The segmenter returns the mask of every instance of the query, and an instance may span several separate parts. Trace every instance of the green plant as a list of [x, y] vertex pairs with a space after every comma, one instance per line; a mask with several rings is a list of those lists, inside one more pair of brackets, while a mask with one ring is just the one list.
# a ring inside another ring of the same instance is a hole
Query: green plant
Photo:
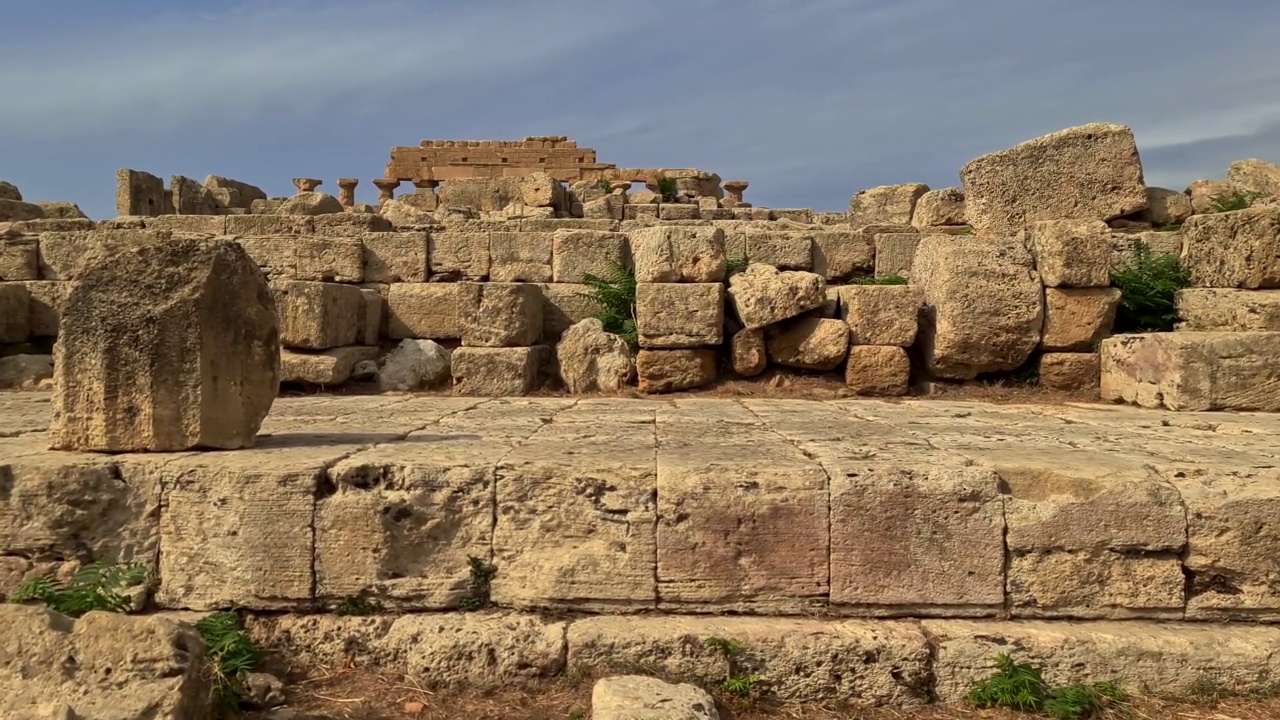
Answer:
[[1231, 192], [1210, 196], [1210, 202], [1213, 212], [1218, 213], [1235, 211], [1249, 208], [1256, 201], [1264, 197], [1263, 193], [1236, 190]]
[[468, 593], [460, 601], [459, 608], [467, 611], [483, 609], [489, 606], [491, 602], [491, 582], [498, 572], [496, 566], [481, 558], [469, 555], [468, 560], [470, 576], [470, 584]]
[[726, 674], [721, 686], [725, 692], [742, 697], [747, 697], [752, 695], [763, 680], [761, 676], [754, 674], [744, 674], [739, 671], [738, 658], [745, 648], [741, 643], [733, 639], [717, 637], [709, 637], [704, 641], [707, 646], [720, 654], [726, 665]]
[[60, 613], [72, 617], [79, 617], [90, 611], [104, 611], [124, 613], [132, 609], [133, 600], [123, 592], [126, 588], [143, 584], [150, 575], [146, 567], [136, 564], [123, 565], [96, 562], [83, 567], [69, 581], [64, 582], [47, 575], [29, 579], [21, 584], [9, 598], [11, 603], [39, 602]]
[[1183, 223], [1170, 221], [1154, 227], [1154, 230], [1158, 232], [1175, 232], [1181, 230]]
[[874, 285], [891, 286], [908, 285], [908, 279], [896, 273], [880, 277], [867, 276], [863, 277], [857, 277], [850, 280], [851, 284], [862, 285]]
[[583, 275], [583, 283], [589, 287], [589, 292], [579, 294], [594, 301], [601, 308], [595, 317], [601, 321], [605, 331], [621, 337], [632, 347], [638, 346], [636, 318], [636, 292], [637, 282], [633, 272], [615, 261], [610, 264], [607, 276], [603, 278], [589, 273]]
[[213, 613], [196, 622], [196, 630], [205, 643], [205, 659], [213, 684], [213, 702], [215, 710], [225, 713], [235, 710], [246, 693], [245, 677], [257, 667], [260, 660], [260, 653], [244, 630], [239, 615], [233, 610]]
[[1122, 291], [1115, 324], [1116, 332], [1172, 331], [1176, 318], [1175, 299], [1177, 291], [1190, 286], [1190, 277], [1176, 255], [1154, 256], [1147, 244], [1139, 240], [1134, 242], [1134, 256], [1127, 265], [1111, 273], [1111, 284]]
[[1044, 713], [1055, 720], [1080, 720], [1095, 717], [1110, 705], [1127, 701], [1127, 693], [1112, 683], [1103, 682], [1089, 685], [1077, 684], [1054, 689], [1045, 700], [1043, 706]]
[[726, 278], [746, 269], [749, 264], [749, 260], [745, 257], [735, 257], [733, 258], [729, 258], [726, 262]]
[[1056, 720], [1084, 720], [1095, 717], [1108, 706], [1127, 700], [1127, 694], [1114, 683], [1074, 684], [1052, 689], [1044, 680], [1041, 669], [1029, 664], [1016, 662], [1007, 654], [1001, 654], [996, 659], [994, 672], [990, 677], [974, 686], [968, 694], [969, 702], [980, 708], [1003, 708], [1026, 712], [1041, 712]]
[[605, 180], [601, 180], [596, 184], [596, 188], [601, 192], [609, 195], [612, 191], [612, 185], [609, 181]]
[[376, 601], [372, 601], [365, 598], [353, 596], [348, 596], [343, 598], [334, 611], [336, 615], [343, 616], [362, 616], [371, 615], [382, 609]]
[[678, 198], [678, 184], [676, 179], [671, 177], [660, 177], [657, 182], [660, 194], [663, 202], [676, 202]]

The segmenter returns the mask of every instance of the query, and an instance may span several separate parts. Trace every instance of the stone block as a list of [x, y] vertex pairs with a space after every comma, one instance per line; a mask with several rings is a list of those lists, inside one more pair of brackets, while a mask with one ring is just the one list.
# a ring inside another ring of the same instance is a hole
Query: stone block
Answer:
[[31, 325], [30, 294], [25, 284], [18, 282], [0, 282], [0, 344], [12, 344], [25, 343], [31, 333]]
[[847, 354], [849, 343], [849, 328], [843, 321], [807, 316], [793, 319], [770, 329], [767, 334], [768, 357], [778, 364], [816, 371], [831, 371], [843, 362]]
[[122, 249], [129, 246], [171, 240], [173, 235], [166, 231], [130, 230], [103, 230], [87, 232], [44, 232], [39, 237], [38, 246], [41, 280], [72, 280], [76, 278], [91, 250], [102, 245], [109, 245]]
[[1028, 231], [1029, 242], [1041, 280], [1046, 287], [1054, 288], [1065, 287], [1107, 287], [1110, 283], [1110, 275], [1112, 248], [1111, 231], [1104, 221], [1049, 220], [1032, 223]]
[[1096, 390], [1099, 386], [1100, 376], [1099, 353], [1078, 352], [1076, 353], [1045, 353], [1040, 356], [1037, 373], [1038, 384], [1047, 390], [1066, 391]]
[[691, 389], [707, 385], [715, 381], [718, 362], [715, 351], [710, 349], [691, 349], [669, 350], [641, 349], [636, 355], [636, 365], [639, 389], [643, 393], [663, 393]]
[[910, 225], [917, 203], [930, 189], [927, 185], [920, 183], [908, 183], [898, 185], [880, 186], [860, 191], [852, 197], [848, 211], [850, 225], [855, 228], [879, 224]]
[[1185, 191], [1191, 201], [1193, 214], [1209, 214], [1217, 212], [1214, 200], [1219, 196], [1229, 194], [1234, 190], [1226, 180], [1199, 179], [1192, 182]]
[[280, 325], [267, 281], [241, 248], [230, 240], [175, 240], [126, 246], [99, 245], [90, 252], [69, 291], [54, 354], [55, 368], [51, 448], [86, 451], [181, 451], [197, 448], [237, 449], [253, 445], [258, 430], [274, 400], [278, 387]]
[[1101, 343], [1101, 395], [1104, 400], [1125, 402], [1149, 408], [1163, 407], [1177, 411], [1239, 410], [1280, 411], [1280, 379], [1273, 360], [1280, 351], [1280, 332], [1177, 332], [1114, 336]]
[[848, 325], [850, 332], [850, 345], [887, 345], [909, 347], [915, 342], [918, 330], [920, 314], [924, 304], [924, 293], [921, 288], [912, 286], [868, 285], [852, 285], [837, 287], [839, 315]]
[[874, 275], [878, 278], [893, 276], [910, 277], [912, 267], [919, 242], [923, 236], [918, 233], [872, 233], [875, 250], [875, 264]]
[[627, 236], [623, 233], [581, 230], [563, 230], [553, 233], [553, 280], [557, 283], [582, 283], [585, 275], [607, 278], [614, 266], [627, 266], [630, 262], [630, 251]]
[[489, 278], [494, 282], [549, 282], [553, 280], [552, 263], [552, 232], [491, 232], [490, 237], [490, 267]]
[[383, 283], [426, 282], [428, 278], [428, 238], [425, 232], [392, 232], [388, 233], [368, 233], [360, 236], [363, 246], [363, 266], [364, 282]]
[[283, 235], [263, 238], [245, 238], [236, 240], [245, 250], [270, 280], [334, 283], [360, 283], [364, 277], [364, 252], [361, 242], [311, 236]]
[[464, 346], [452, 351], [451, 368], [455, 394], [491, 397], [514, 396], [526, 395], [538, 388], [541, 373], [550, 355], [548, 346], [516, 347], [476, 347]]
[[365, 301], [360, 288], [344, 284], [295, 281], [275, 281], [271, 287], [280, 321], [280, 342], [283, 347], [310, 350], [322, 350], [356, 344], [365, 308]]
[[173, 213], [179, 215], [214, 215], [217, 211], [217, 204], [211, 192], [201, 184], [189, 178], [179, 175], [175, 175], [170, 177], [170, 193], [171, 205]]
[[1147, 187], [1148, 207], [1141, 213], [1140, 218], [1157, 226], [1181, 224], [1192, 215], [1193, 211], [1191, 199], [1187, 193], [1156, 187]]
[[429, 233], [428, 253], [430, 277], [434, 280], [482, 280], [488, 277], [490, 269], [489, 242], [489, 231], [450, 230]]
[[750, 262], [770, 265], [782, 270], [801, 270], [808, 271], [813, 268], [813, 234], [808, 232], [783, 231], [748, 228], [742, 233], [745, 243], [745, 256]]
[[524, 283], [489, 283], [461, 283], [461, 307], [459, 311], [461, 322], [461, 340], [464, 345], [476, 347], [515, 347], [530, 346], [539, 342], [543, 323], [542, 312], [542, 297], [537, 285]]
[[1146, 246], [1150, 254], [1155, 257], [1171, 255], [1178, 256], [1182, 253], [1183, 237], [1180, 232], [1144, 232], [1133, 234], [1116, 232], [1111, 234], [1111, 267], [1113, 271], [1129, 267], [1137, 257], [1137, 250], [1139, 243]]
[[373, 346], [378, 344], [382, 336], [385, 325], [384, 319], [386, 315], [385, 310], [386, 300], [378, 290], [370, 288], [361, 288], [361, 294], [364, 301], [357, 336], [357, 342], [362, 345]]
[[397, 340], [409, 338], [439, 340], [460, 339], [462, 335], [462, 317], [464, 297], [463, 285], [456, 283], [396, 283], [389, 286], [386, 293], [387, 327], [387, 337]]
[[[687, 718], [691, 720], [717, 717], [715, 700], [706, 690], [689, 683], [672, 684], [656, 678], [639, 675], [623, 675], [599, 679], [593, 686], [591, 700], [593, 720], [626, 720], [637, 717]], [[701, 198], [713, 202], [715, 198]]]
[[602, 322], [595, 318], [589, 318], [570, 327], [555, 346], [555, 366], [567, 392], [575, 395], [599, 392], [618, 392], [628, 386], [635, 373], [633, 352], [624, 339], [605, 330]]
[[743, 377], [753, 377], [760, 374], [766, 369], [768, 360], [764, 329], [743, 329], [733, 335], [730, 350], [732, 367], [735, 373]]
[[143, 224], [146, 230], [166, 231], [177, 234], [211, 237], [227, 235], [227, 215], [164, 215], [146, 218]]
[[345, 209], [335, 197], [326, 193], [313, 191], [300, 192], [290, 197], [281, 204], [277, 210], [279, 214], [317, 217], [325, 215], [335, 215], [346, 216]]
[[965, 198], [963, 190], [954, 187], [935, 190], [930, 190], [919, 197], [911, 218], [911, 225], [923, 228], [943, 226], [958, 226], [967, 224], [965, 216]]
[[590, 289], [587, 285], [572, 283], [547, 283], [537, 285], [542, 295], [543, 339], [549, 342], [558, 340], [569, 327], [585, 319], [594, 317], [602, 310], [590, 294]]
[[121, 216], [156, 216], [172, 212], [162, 179], [145, 172], [127, 169], [121, 169], [116, 172], [117, 185], [115, 198], [117, 214]]
[[347, 346], [316, 352], [305, 352], [282, 350], [281, 357], [281, 382], [323, 386], [338, 386], [348, 381], [356, 364], [366, 360], [377, 360], [379, 348], [370, 346]]
[[812, 266], [813, 272], [823, 276], [828, 282], [838, 282], [845, 281], [855, 276], [870, 274], [875, 270], [875, 246], [871, 234], [849, 230], [823, 230], [810, 233], [814, 243], [812, 249], [813, 261]]
[[658, 206], [659, 215], [659, 219], [664, 221], [673, 220], [697, 220], [701, 218], [700, 211], [697, 205], [691, 204], [663, 203]]
[[723, 341], [724, 309], [724, 286], [720, 283], [638, 283], [636, 295], [637, 330], [641, 348], [683, 348], [718, 345]]
[[635, 204], [631, 203], [629, 198], [629, 202], [623, 208], [623, 216], [624, 220], [632, 220], [656, 222], [659, 218], [659, 210], [657, 204]]
[[32, 337], [51, 338], [57, 336], [64, 305], [68, 296], [71, 283], [60, 281], [26, 281], [21, 283], [29, 292], [29, 330]]
[[1266, 198], [1275, 198], [1280, 197], [1280, 167], [1273, 163], [1254, 158], [1233, 161], [1228, 169], [1226, 179], [1233, 190], [1258, 194]]
[[1179, 321], [1177, 329], [1181, 331], [1229, 331], [1240, 332], [1263, 331], [1280, 331], [1280, 291], [1261, 291], [1208, 288], [1189, 288], [1176, 292], [1176, 305]]
[[36, 238], [17, 236], [19, 237], [0, 237], [0, 282], [8, 282], [34, 280], [39, 279], [39, 258]]
[[662, 226], [633, 231], [630, 235], [630, 243], [634, 261], [636, 280], [641, 283], [674, 283], [678, 282], [699, 283], [721, 282], [725, 277], [726, 259], [724, 232], [718, 228], [694, 226]]
[[763, 264], [751, 264], [744, 270], [730, 277], [728, 291], [729, 301], [743, 326], [748, 329], [759, 329], [799, 315], [823, 306], [826, 301], [826, 284], [821, 275], [802, 271], [780, 271], [771, 266]]
[[337, 212], [315, 215], [312, 220], [313, 233], [318, 236], [354, 240], [370, 233], [389, 233], [397, 230], [386, 217], [373, 213], [349, 212]]
[[264, 214], [225, 216], [226, 231], [229, 235], [248, 238], [284, 235], [314, 234], [314, 218], [309, 216]]
[[1182, 229], [1184, 241], [1182, 260], [1194, 287], [1208, 287], [1254, 289], [1280, 287], [1280, 207], [1261, 206], [1232, 212], [1197, 215], [1187, 220]]
[[1026, 224], [1041, 220], [1111, 220], [1142, 210], [1148, 203], [1141, 162], [1132, 131], [1124, 126], [1105, 123], [1092, 123], [1058, 131], [970, 161], [960, 171], [966, 206], [966, 219], [979, 235], [986, 237], [1009, 237], [1021, 231]]
[[1045, 288], [1045, 319], [1040, 348], [1050, 352], [1090, 352], [1095, 350], [1100, 342], [1111, 334], [1121, 294], [1119, 288], [1068, 288]]
[[897, 396], [909, 394], [910, 386], [910, 360], [906, 349], [895, 346], [854, 345], [849, 348], [846, 364], [845, 378], [846, 384], [855, 394], [867, 396]]

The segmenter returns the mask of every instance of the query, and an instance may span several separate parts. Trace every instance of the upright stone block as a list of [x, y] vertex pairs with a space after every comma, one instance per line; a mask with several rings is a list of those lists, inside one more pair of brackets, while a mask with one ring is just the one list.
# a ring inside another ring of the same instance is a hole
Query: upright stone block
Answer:
[[1259, 291], [1218, 288], [1189, 288], [1176, 292], [1176, 305], [1179, 321], [1177, 329], [1181, 331], [1280, 331], [1280, 291]]
[[553, 276], [552, 233], [542, 232], [492, 232], [490, 236], [490, 280], [497, 282], [550, 282]]
[[369, 233], [362, 236], [364, 265], [364, 282], [379, 283], [426, 282], [428, 278], [428, 239], [425, 232], [399, 232], [395, 233]]
[[553, 280], [557, 283], [581, 283], [587, 274], [599, 277], [608, 277], [611, 268], [616, 265], [625, 267], [630, 261], [629, 243], [626, 235], [622, 233], [579, 230], [564, 230], [553, 233]]
[[17, 237], [0, 237], [0, 282], [6, 282], [35, 280], [39, 278], [38, 248], [36, 238], [19, 236]]
[[1262, 206], [1231, 212], [1192, 216], [1183, 226], [1184, 247], [1182, 259], [1195, 287], [1256, 289], [1280, 287], [1280, 207]]
[[850, 345], [877, 345], [910, 347], [915, 341], [918, 330], [919, 318], [924, 302], [924, 294], [922, 288], [909, 286], [869, 285], [851, 285], [836, 288], [839, 299], [839, 314], [850, 328]]
[[875, 250], [875, 265], [874, 274], [876, 278], [895, 276], [906, 277], [910, 276], [917, 248], [923, 236], [918, 233], [872, 233]]
[[717, 371], [717, 357], [714, 349], [687, 349], [665, 350], [642, 349], [636, 355], [636, 366], [639, 390], [643, 393], [663, 393], [696, 388], [715, 382]]
[[163, 179], [145, 172], [127, 169], [119, 169], [116, 174], [116, 207], [118, 216], [145, 216], [150, 217], [162, 215], [172, 211], [168, 201]]
[[478, 230], [447, 230], [429, 233], [428, 255], [430, 275], [432, 279], [444, 281], [481, 280], [488, 278], [490, 267], [489, 232]]
[[637, 286], [636, 301], [637, 329], [641, 348], [682, 348], [718, 345], [723, 341], [724, 309], [724, 289], [721, 283], [641, 283]]
[[458, 283], [394, 283], [387, 288], [387, 336], [396, 340], [405, 339], [457, 340], [462, 337], [463, 285]]
[[1100, 342], [1111, 334], [1121, 294], [1119, 288], [1045, 288], [1045, 322], [1041, 344], [1042, 349], [1052, 352], [1092, 352]]
[[859, 228], [870, 225], [885, 224], [910, 225], [917, 203], [929, 190], [928, 186], [922, 183], [908, 183], [899, 185], [879, 186], [858, 192], [851, 199], [848, 211], [850, 225]]
[[855, 276], [869, 274], [875, 270], [875, 245], [871, 234], [849, 230], [825, 230], [810, 233], [813, 241], [812, 254], [812, 271], [820, 275], [829, 282], [841, 282]]
[[360, 288], [349, 285], [295, 281], [281, 281], [271, 285], [280, 319], [280, 341], [283, 347], [302, 349], [321, 350], [356, 344], [365, 310], [365, 301]]
[[1110, 229], [1103, 221], [1052, 220], [1037, 222], [1031, 225], [1029, 233], [1030, 244], [1039, 274], [1044, 285], [1051, 288], [1068, 287], [1105, 287], [1109, 285], [1112, 248]]
[[910, 359], [906, 349], [895, 346], [855, 345], [849, 348], [846, 366], [845, 377], [846, 384], [855, 394], [865, 396], [897, 396], [906, 395], [910, 388]]
[[537, 285], [526, 283], [492, 283], [464, 283], [461, 287], [461, 338], [464, 345], [474, 347], [521, 347], [534, 345], [540, 340], [543, 322], [542, 313], [542, 298]]
[[16, 282], [0, 282], [0, 344], [13, 344], [26, 342], [30, 334], [30, 294], [25, 284]]
[[56, 449], [102, 451], [180, 451], [195, 448], [233, 449], [250, 446], [277, 393], [279, 378], [280, 326], [270, 288], [261, 272], [238, 245], [229, 240], [174, 240], [119, 246], [101, 246], [91, 251], [77, 280], [71, 286], [55, 350], [52, 445]]
[[644, 283], [667, 283], [686, 282], [697, 283], [720, 282], [725, 278], [726, 258], [724, 232], [718, 228], [699, 226], [661, 226], [634, 231], [629, 235], [635, 266], [636, 281]]
[[543, 367], [550, 356], [550, 349], [546, 346], [518, 347], [475, 347], [466, 346], [455, 349], [451, 357], [451, 369], [455, 394], [491, 397], [516, 396], [525, 395], [537, 389]]

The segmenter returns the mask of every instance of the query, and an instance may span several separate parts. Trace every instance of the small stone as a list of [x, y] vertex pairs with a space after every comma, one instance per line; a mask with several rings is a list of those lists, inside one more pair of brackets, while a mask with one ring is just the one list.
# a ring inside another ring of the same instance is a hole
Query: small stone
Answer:
[[247, 691], [247, 701], [255, 707], [263, 709], [277, 707], [286, 703], [283, 682], [273, 675], [265, 673], [248, 673], [243, 680]]
[[857, 345], [849, 348], [846, 370], [846, 384], [856, 395], [873, 396], [898, 396], [908, 394], [910, 387], [910, 359], [905, 349], [897, 346], [881, 346]]
[[654, 678], [635, 675], [627, 675], [604, 678], [597, 681], [593, 687], [591, 702], [592, 711], [591, 720], [720, 720], [714, 699], [704, 690], [691, 684], [673, 684]]
[[763, 372], [767, 366], [767, 353], [764, 329], [743, 329], [734, 334], [731, 341], [731, 362], [735, 373], [743, 377], [753, 377]]
[[384, 392], [406, 392], [437, 385], [449, 377], [451, 364], [450, 352], [440, 345], [430, 340], [404, 339], [392, 352], [387, 355], [380, 370], [375, 368], [379, 389]]

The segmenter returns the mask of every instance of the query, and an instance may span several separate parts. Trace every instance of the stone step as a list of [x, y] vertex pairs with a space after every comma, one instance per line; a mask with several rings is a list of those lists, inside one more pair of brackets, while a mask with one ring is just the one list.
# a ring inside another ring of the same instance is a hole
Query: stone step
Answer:
[[1224, 331], [1239, 332], [1262, 331], [1280, 331], [1280, 290], [1243, 290], [1224, 288], [1189, 288], [1176, 293], [1176, 305], [1179, 321], [1177, 330], [1192, 331]]
[[1280, 354], [1280, 332], [1175, 332], [1119, 335], [1105, 340], [1100, 345], [1101, 380], [1100, 387], [1102, 400], [1127, 402], [1150, 408], [1162, 407], [1178, 411], [1248, 410], [1280, 413], [1280, 366], [1274, 361]]

